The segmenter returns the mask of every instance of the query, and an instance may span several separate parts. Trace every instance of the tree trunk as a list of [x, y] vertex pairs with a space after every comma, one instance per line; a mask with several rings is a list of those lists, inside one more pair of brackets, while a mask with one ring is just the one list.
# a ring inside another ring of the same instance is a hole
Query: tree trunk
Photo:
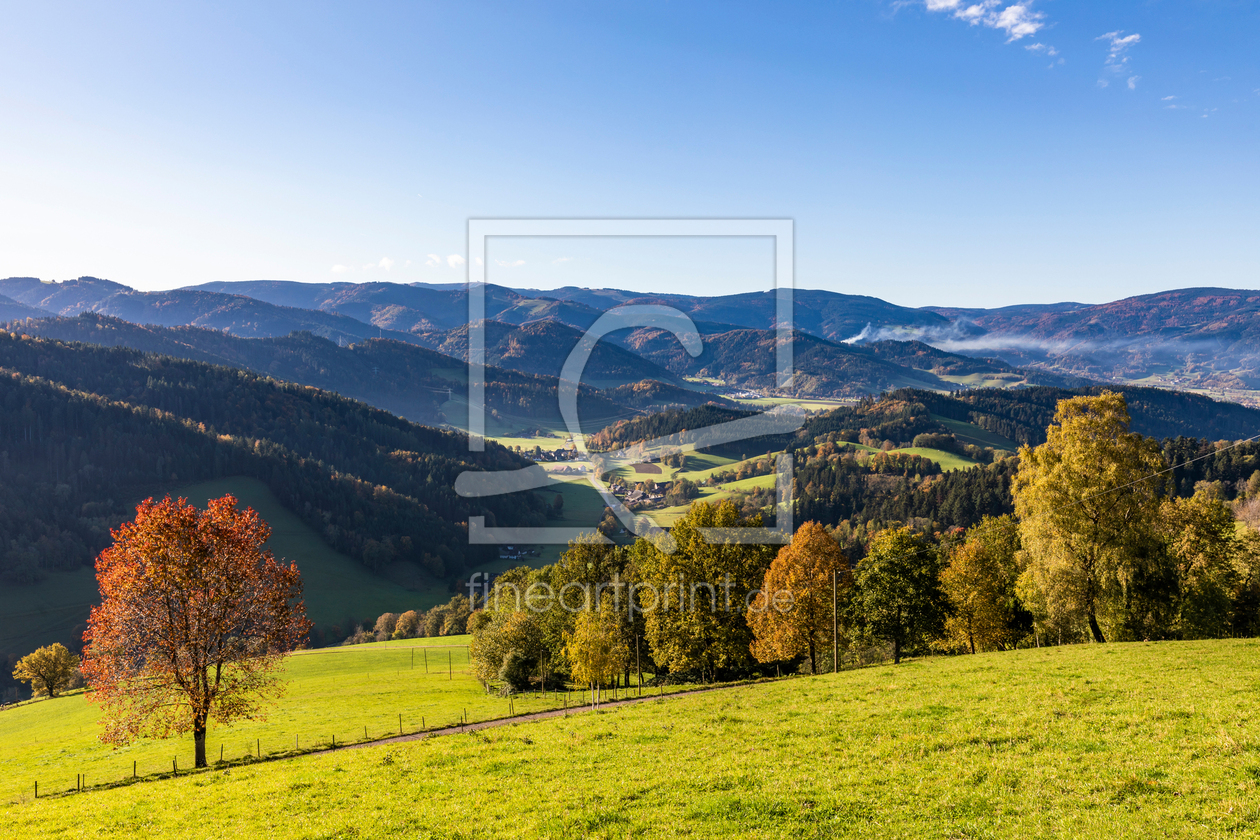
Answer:
[[810, 663], [811, 667], [811, 674], [815, 676], [818, 672], [816, 662], [816, 652], [814, 639], [811, 634], [808, 642]]
[[894, 664], [899, 664], [901, 656], [901, 645], [900, 638], [897, 636], [894, 640]]
[[1088, 609], [1088, 623], [1095, 642], [1100, 643], [1105, 643], [1105, 639], [1096, 618], [1092, 605]]
[[973, 656], [976, 652], [973, 633], [970, 630], [968, 634], [969, 641], [970, 651]]
[[206, 751], [206, 731], [207, 729], [205, 720], [198, 720], [194, 725], [195, 760], [194, 764], [196, 768], [203, 768], [207, 767]]

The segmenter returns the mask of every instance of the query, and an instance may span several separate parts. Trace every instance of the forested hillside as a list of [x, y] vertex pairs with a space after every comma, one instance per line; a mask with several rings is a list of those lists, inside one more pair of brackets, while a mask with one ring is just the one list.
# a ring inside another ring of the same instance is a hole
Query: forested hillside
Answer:
[[0, 461], [5, 476], [0, 524], [0, 572], [10, 581], [30, 580], [43, 569], [88, 564], [107, 539], [107, 529], [130, 515], [127, 503], [166, 485], [240, 474], [257, 478], [334, 547], [375, 568], [396, 560], [415, 562], [439, 577], [460, 574], [478, 549], [468, 546], [463, 524], [472, 513], [504, 525], [542, 522], [541, 504], [529, 495], [470, 501], [455, 495], [453, 481], [462, 470], [517, 468], [526, 462], [493, 443], [484, 454], [468, 453], [464, 435], [420, 426], [337, 395], [226, 368], [123, 349], [110, 349], [20, 337], [0, 331]]
[[[123, 347], [251, 370], [268, 376], [336, 392], [426, 425], [464, 422], [462, 418], [447, 418], [442, 406], [450, 399], [462, 400], [467, 388], [466, 366], [462, 361], [415, 344], [372, 338], [344, 346], [306, 331], [275, 338], [243, 338], [223, 331], [192, 327], [141, 326], [118, 318], [86, 312], [74, 317], [52, 317], [27, 321], [13, 328], [23, 334], [116, 347]], [[488, 365], [485, 372], [487, 410], [517, 417], [559, 422], [556, 379]], [[606, 422], [633, 412], [624, 405], [588, 386], [579, 391], [579, 408], [584, 422]]]

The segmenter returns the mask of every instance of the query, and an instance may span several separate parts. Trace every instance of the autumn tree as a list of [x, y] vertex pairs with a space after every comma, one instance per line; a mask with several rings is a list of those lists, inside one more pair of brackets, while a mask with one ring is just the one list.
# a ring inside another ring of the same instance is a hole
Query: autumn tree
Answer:
[[705, 679], [715, 679], [719, 669], [740, 669], [749, 665], [753, 636], [745, 617], [750, 593], [760, 586], [775, 554], [773, 546], [743, 544], [727, 539], [707, 540], [703, 528], [760, 527], [760, 516], [743, 519], [738, 508], [728, 500], [715, 506], [702, 502], [694, 503], [686, 515], [677, 519], [668, 536], [671, 545], [641, 539], [636, 545], [639, 583], [639, 605], [643, 611], [645, 632], [654, 662], [675, 671], [699, 671]]
[[1021, 614], [1027, 618], [1019, 603], [1015, 590], [1019, 572], [1016, 557], [1019, 550], [1018, 527], [1010, 516], [985, 518], [966, 532], [965, 539], [950, 549], [948, 563], [940, 578], [941, 588], [949, 602], [950, 610], [945, 622], [945, 641], [952, 649], [963, 648], [973, 653], [1005, 648], [1018, 641], [1020, 633], [1016, 618]]
[[1245, 564], [1237, 555], [1244, 549], [1236, 533], [1234, 515], [1214, 492], [1201, 490], [1189, 499], [1169, 498], [1161, 503], [1157, 526], [1164, 540], [1177, 586], [1171, 630], [1181, 639], [1219, 638], [1230, 635], [1232, 600]]
[[487, 621], [478, 621], [479, 626], [470, 643], [469, 654], [473, 674], [489, 689], [490, 681], [501, 680], [518, 690], [528, 687], [529, 674], [545, 660], [548, 654], [538, 616], [529, 611], [504, 609], [500, 611], [484, 611], [492, 617]]
[[617, 615], [612, 610], [611, 599], [605, 598], [605, 603], [601, 608], [584, 610], [577, 614], [573, 631], [567, 638], [564, 653], [569, 663], [574, 682], [594, 688], [610, 683], [616, 675], [627, 667], [629, 660], [629, 650], [622, 636]]
[[414, 610], [409, 610], [399, 615], [393, 631], [393, 639], [406, 639], [416, 637], [421, 629], [421, 614]]
[[1129, 582], [1141, 580], [1158, 558], [1153, 521], [1159, 508], [1155, 477], [1165, 466], [1157, 443], [1129, 430], [1130, 419], [1123, 395], [1109, 391], [1099, 395], [1060, 400], [1044, 445], [1020, 448], [1020, 464], [1012, 489], [1027, 566], [1021, 586], [1031, 602], [1040, 605], [1045, 620], [1085, 625], [1096, 642], [1105, 642], [1099, 614], [1118, 616], [1123, 612]]
[[285, 655], [298, 647], [309, 628], [301, 599], [301, 581], [296, 564], [282, 565], [263, 546], [271, 531], [253, 509], [237, 510], [235, 498], [227, 494], [201, 510], [180, 499], [147, 500], [139, 505], [135, 519], [112, 531], [113, 544], [100, 555], [96, 565], [101, 604], [92, 609], [86, 632], [83, 671], [104, 712], [102, 741], [121, 745], [141, 736], [167, 737], [192, 731], [194, 738], [196, 767], [206, 767], [206, 732], [210, 718], [222, 723], [257, 716], [264, 699], [278, 695], [284, 688], [276, 673]]
[[833, 576], [837, 576], [840, 593], [845, 599], [853, 581], [845, 554], [819, 523], [810, 521], [802, 525], [793, 536], [791, 543], [780, 550], [765, 575], [761, 588], [749, 606], [746, 619], [755, 636], [751, 650], [760, 663], [791, 659], [803, 653], [808, 656], [812, 673], [817, 673], [818, 646], [831, 636], [836, 615], [833, 606]]
[[19, 660], [13, 673], [14, 680], [30, 682], [35, 695], [47, 694], [52, 699], [69, 687], [79, 667], [79, 658], [72, 653], [61, 643], [54, 644], [40, 648]]
[[893, 644], [894, 663], [898, 663], [906, 649], [920, 646], [939, 635], [943, 624], [945, 599], [939, 585], [940, 563], [938, 549], [927, 539], [903, 527], [883, 530], [873, 537], [868, 553], [857, 565], [854, 575], [855, 585], [850, 607], [854, 620], [865, 634]]
[[374, 626], [374, 635], [377, 641], [384, 641], [392, 638], [399, 618], [397, 613], [387, 612], [380, 615], [377, 619]]

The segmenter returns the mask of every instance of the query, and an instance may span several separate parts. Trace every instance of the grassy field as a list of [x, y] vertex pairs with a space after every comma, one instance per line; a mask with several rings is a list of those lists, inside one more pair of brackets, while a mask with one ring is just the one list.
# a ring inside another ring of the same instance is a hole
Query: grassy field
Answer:
[[[395, 641], [303, 651], [288, 658], [284, 674], [287, 691], [262, 721], [243, 722], [227, 727], [211, 725], [207, 751], [212, 761], [218, 761], [220, 746], [228, 763], [261, 752], [263, 756], [285, 755], [327, 746], [373, 740], [399, 734], [400, 719], [406, 733], [456, 724], [465, 716], [473, 722], [561, 707], [578, 695], [520, 694], [511, 701], [488, 693], [468, 674], [468, 635]], [[76, 774], [84, 773], [90, 785], [101, 785], [131, 777], [134, 760], [138, 775], [152, 777], [169, 773], [174, 758], [184, 770], [193, 767], [192, 737], [161, 741], [148, 739], [118, 750], [97, 742], [99, 709], [80, 691], [57, 699], [32, 701], [0, 712], [0, 742], [5, 743], [5, 773], [0, 776], [0, 804], [20, 801], [39, 781], [42, 794], [73, 788]]]
[[850, 406], [855, 404], [859, 401], [855, 399], [800, 398], [784, 397], [762, 397], [753, 399], [738, 399], [734, 401], [749, 408], [771, 407], [781, 405], [795, 405], [808, 412], [813, 413], [827, 411], [842, 406]]
[[949, 419], [939, 415], [931, 414], [931, 418], [947, 427], [960, 441], [978, 446], [1004, 450], [1014, 452], [1018, 450], [1018, 444], [1002, 436], [984, 429], [972, 423]]
[[197, 825], [199, 837], [353, 838], [620, 837], [1118, 838], [1256, 836], [1260, 831], [1260, 643], [1233, 641], [1090, 645], [927, 660], [764, 684], [406, 744], [334, 753], [13, 805], [3, 814], [11, 837], [173, 836]]
[[701, 486], [699, 498], [685, 504], [646, 512], [652, 521], [662, 527], [672, 526], [676, 520], [687, 513], [694, 501], [700, 501], [715, 504], [741, 491], [746, 492], [757, 488], [774, 487], [776, 478], [775, 474], [769, 474], [726, 483], [715, 487]]
[[896, 450], [893, 452], [919, 455], [935, 462], [941, 466], [942, 470], [947, 471], [959, 469], [964, 469], [975, 466], [977, 462], [963, 456], [941, 450], [921, 447], [910, 447]]

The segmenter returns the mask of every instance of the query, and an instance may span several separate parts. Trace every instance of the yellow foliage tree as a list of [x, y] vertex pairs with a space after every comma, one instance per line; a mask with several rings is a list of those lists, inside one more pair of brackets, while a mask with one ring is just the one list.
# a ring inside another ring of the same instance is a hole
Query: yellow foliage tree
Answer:
[[847, 558], [834, 539], [816, 522], [807, 522], [796, 531], [790, 544], [780, 550], [765, 575], [762, 587], [749, 606], [747, 620], [755, 636], [750, 650], [760, 662], [787, 660], [806, 652], [810, 661], [811, 673], [817, 673], [817, 649], [831, 634], [835, 617], [833, 610], [833, 574], [838, 574], [840, 590], [846, 594], [852, 584]]
[[614, 676], [626, 668], [629, 660], [629, 650], [622, 637], [616, 616], [608, 609], [583, 610], [577, 616], [573, 632], [568, 635], [564, 652], [569, 663], [574, 681], [588, 686], [601, 686], [611, 682]]
[[952, 649], [963, 648], [973, 652], [1003, 649], [1016, 641], [1013, 625], [1016, 602], [1014, 591], [1017, 574], [1015, 559], [1019, 546], [1017, 527], [1011, 517], [988, 517], [968, 531], [965, 540], [951, 551], [947, 568], [941, 573], [941, 587], [950, 603], [951, 611], [945, 622], [945, 642]]
[[1021, 447], [1019, 471], [1011, 487], [1028, 565], [1020, 584], [1021, 596], [1039, 618], [1052, 624], [1086, 626], [1096, 642], [1106, 641], [1098, 616], [1122, 610], [1128, 582], [1141, 577], [1160, 552], [1154, 545], [1154, 519], [1160, 507], [1153, 478], [1166, 466], [1156, 442], [1129, 431], [1129, 416], [1123, 395], [1108, 391], [1100, 395], [1060, 400], [1045, 443], [1035, 448]]
[[30, 682], [36, 695], [47, 694], [51, 699], [68, 688], [79, 666], [79, 658], [73, 654], [62, 644], [56, 643], [49, 646], [42, 647], [18, 661], [13, 675], [16, 680]]

